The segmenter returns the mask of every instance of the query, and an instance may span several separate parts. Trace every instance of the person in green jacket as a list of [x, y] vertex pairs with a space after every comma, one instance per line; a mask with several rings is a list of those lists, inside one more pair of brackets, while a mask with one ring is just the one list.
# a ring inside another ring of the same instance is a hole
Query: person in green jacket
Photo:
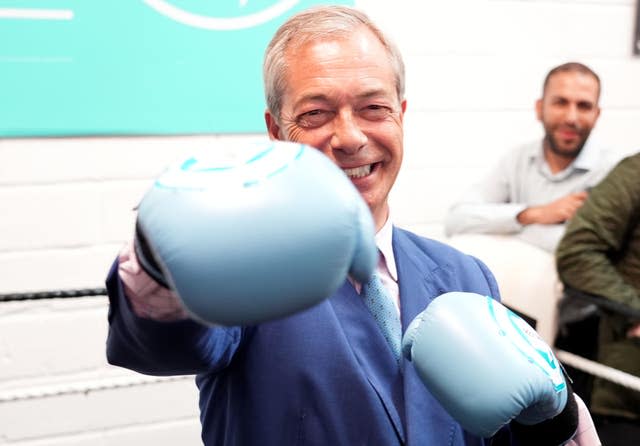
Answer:
[[[569, 223], [556, 251], [557, 268], [561, 282], [576, 289], [621, 303], [640, 311], [640, 152], [621, 160], [602, 181], [590, 191], [588, 198]], [[634, 391], [597, 377], [594, 381], [590, 407], [604, 445], [630, 444], [629, 438], [640, 438], [640, 392]], [[640, 377], [640, 321], [611, 313], [606, 313], [601, 316], [598, 332], [598, 362]], [[613, 438], [608, 440], [609, 430]]]

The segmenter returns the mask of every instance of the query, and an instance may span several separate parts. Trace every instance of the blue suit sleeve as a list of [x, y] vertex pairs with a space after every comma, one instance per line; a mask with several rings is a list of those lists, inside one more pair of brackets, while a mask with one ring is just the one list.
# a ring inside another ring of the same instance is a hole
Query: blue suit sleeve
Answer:
[[487, 266], [482, 261], [475, 257], [471, 256], [476, 263], [483, 274], [490, 291], [489, 296], [496, 300], [500, 302], [501, 298], [498, 285], [496, 280], [493, 274]]
[[170, 375], [195, 374], [206, 372], [214, 372], [223, 368], [230, 362], [241, 341], [242, 329], [238, 327], [209, 327], [190, 320], [171, 322], [159, 322], [138, 317], [132, 312], [121, 281], [118, 274], [118, 263], [116, 259], [110, 270], [106, 282], [109, 299], [109, 310], [108, 317], [109, 327], [106, 350], [108, 363], [127, 368], [144, 374], [165, 376]]

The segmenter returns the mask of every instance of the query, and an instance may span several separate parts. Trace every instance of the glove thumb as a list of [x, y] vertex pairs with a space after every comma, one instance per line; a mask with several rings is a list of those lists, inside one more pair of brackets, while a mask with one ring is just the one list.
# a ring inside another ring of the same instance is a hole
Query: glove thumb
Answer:
[[350, 275], [356, 280], [361, 283], [366, 283], [372, 275], [378, 262], [378, 251], [375, 242], [375, 230], [373, 221], [370, 210], [362, 199], [357, 199], [357, 215], [358, 223], [356, 227], [357, 232], [356, 243], [353, 259], [349, 271]]

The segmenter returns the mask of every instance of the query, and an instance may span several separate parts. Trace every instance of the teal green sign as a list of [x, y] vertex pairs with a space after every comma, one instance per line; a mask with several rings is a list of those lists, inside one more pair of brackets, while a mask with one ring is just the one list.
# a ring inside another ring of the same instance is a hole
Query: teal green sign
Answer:
[[264, 131], [263, 114], [265, 107], [261, 76], [261, 67], [264, 49], [278, 26], [293, 13], [317, 4], [334, 3], [352, 5], [353, 1], [335, 2], [292, 0], [0, 0], [0, 136], [145, 135], [212, 133], [247, 133]]

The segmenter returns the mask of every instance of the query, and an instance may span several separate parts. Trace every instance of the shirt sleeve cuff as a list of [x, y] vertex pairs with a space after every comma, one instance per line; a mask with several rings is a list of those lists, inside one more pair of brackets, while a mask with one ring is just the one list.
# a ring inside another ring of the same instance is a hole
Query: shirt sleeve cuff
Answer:
[[136, 256], [133, 242], [129, 242], [121, 251], [118, 258], [118, 273], [123, 284], [125, 292], [134, 314], [139, 317], [164, 322], [171, 322], [185, 319], [189, 317], [177, 294], [153, 280], [140, 265]]

